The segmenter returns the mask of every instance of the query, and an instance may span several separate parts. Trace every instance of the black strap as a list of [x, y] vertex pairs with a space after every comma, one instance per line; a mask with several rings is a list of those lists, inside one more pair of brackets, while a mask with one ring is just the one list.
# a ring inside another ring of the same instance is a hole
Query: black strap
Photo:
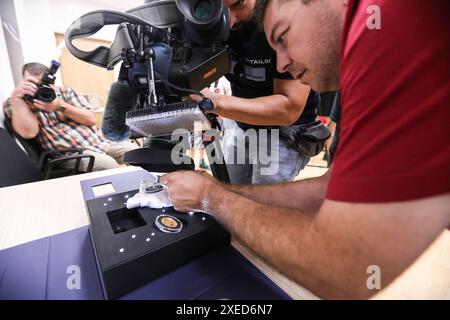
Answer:
[[146, 21], [152, 25], [159, 28], [167, 28], [172, 27], [184, 22], [185, 18], [179, 11], [175, 0], [157, 0], [149, 3], [129, 10], [126, 12], [142, 19]]
[[[72, 23], [66, 32], [65, 37], [66, 46], [71, 53], [80, 60], [111, 70], [121, 59], [123, 49], [129, 49], [134, 48], [132, 40], [128, 32], [126, 25], [120, 25], [114, 41], [110, 48], [103, 46], [98, 47], [91, 51], [83, 51], [74, 46], [72, 42], [74, 39], [87, 37], [96, 33], [106, 25], [115, 25], [129, 23], [157, 28], [166, 28], [183, 22], [184, 18], [178, 11], [174, 0], [163, 0], [153, 2], [130, 10], [126, 13], [108, 10], [104, 10], [94, 11], [84, 15]], [[160, 31], [166, 32], [164, 29]]]

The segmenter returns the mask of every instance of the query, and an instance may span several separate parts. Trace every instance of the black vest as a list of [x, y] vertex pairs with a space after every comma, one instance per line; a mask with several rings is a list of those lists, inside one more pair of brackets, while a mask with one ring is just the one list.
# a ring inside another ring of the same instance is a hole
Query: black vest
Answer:
[[[252, 22], [246, 24], [238, 30], [231, 31], [228, 43], [229, 45], [231, 57], [231, 72], [225, 76], [230, 82], [233, 96], [250, 99], [265, 96], [274, 95], [273, 84], [274, 79], [293, 79], [288, 73], [279, 73], [276, 69], [276, 53], [270, 46], [267, 41], [264, 32], [258, 30], [257, 26]], [[303, 112], [295, 124], [306, 124], [314, 121], [317, 116], [317, 108], [320, 103], [320, 95], [311, 90], [307, 103]], [[241, 128], [246, 129], [251, 127], [256, 128], [267, 126], [258, 126], [237, 122]]]

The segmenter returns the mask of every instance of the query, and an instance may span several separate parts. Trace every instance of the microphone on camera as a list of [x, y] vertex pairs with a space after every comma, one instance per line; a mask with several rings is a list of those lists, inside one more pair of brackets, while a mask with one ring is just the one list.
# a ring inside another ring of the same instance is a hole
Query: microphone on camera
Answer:
[[113, 83], [110, 89], [106, 105], [103, 119], [102, 130], [103, 133], [106, 138], [113, 141], [123, 141], [129, 139], [130, 130], [126, 123], [126, 113], [136, 109], [137, 101], [137, 92], [126, 80], [119, 80]]

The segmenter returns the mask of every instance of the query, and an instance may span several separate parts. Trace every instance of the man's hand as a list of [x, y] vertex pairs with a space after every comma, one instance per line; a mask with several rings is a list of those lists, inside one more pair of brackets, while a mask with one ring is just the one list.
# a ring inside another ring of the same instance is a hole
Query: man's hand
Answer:
[[[220, 103], [219, 101], [222, 96], [220, 93], [210, 91], [208, 88], [204, 88], [201, 92], [205, 97], [211, 99], [212, 103], [213, 103], [214, 109], [212, 110], [206, 110], [206, 112], [212, 113], [216, 110], [220, 108]], [[197, 101], [197, 102], [202, 100], [202, 97], [198, 95], [194, 94], [193, 94], [189, 96], [189, 99], [193, 101]]]
[[172, 173], [162, 176], [160, 182], [167, 187], [169, 194], [169, 198], [173, 204], [175, 209], [182, 212], [201, 211], [208, 212], [208, 193], [213, 190], [216, 191], [221, 184], [211, 176], [205, 172], [183, 171]]
[[33, 100], [33, 103], [35, 107], [43, 111], [48, 112], [54, 112], [59, 110], [62, 104], [62, 100], [57, 97], [51, 102], [49, 102], [49, 103], [38, 100]]
[[[274, 125], [289, 126], [296, 122], [302, 113], [306, 105], [310, 91], [310, 87], [303, 85], [297, 80], [274, 79], [274, 94], [250, 99], [219, 94], [204, 88], [201, 92], [205, 97], [210, 98], [215, 108], [209, 112], [230, 119], [241, 122], [254, 125]], [[189, 99], [196, 101], [202, 100], [200, 96], [190, 94]]]
[[63, 104], [65, 108], [63, 114], [64, 118], [65, 119], [61, 121], [71, 120], [79, 124], [91, 127], [96, 125], [96, 119], [95, 115], [93, 111], [85, 108], [79, 107], [74, 106], [69, 103], [62, 100], [58, 96], [51, 102], [47, 103], [42, 101], [36, 100], [33, 101], [33, 105], [37, 108], [45, 112], [56, 112], [60, 109]]
[[37, 79], [32, 77], [26, 77], [25, 79], [20, 82], [12, 93], [11, 97], [12, 99], [16, 98], [23, 99], [25, 95], [28, 95], [33, 96], [36, 94], [37, 90], [37, 85], [41, 82]]

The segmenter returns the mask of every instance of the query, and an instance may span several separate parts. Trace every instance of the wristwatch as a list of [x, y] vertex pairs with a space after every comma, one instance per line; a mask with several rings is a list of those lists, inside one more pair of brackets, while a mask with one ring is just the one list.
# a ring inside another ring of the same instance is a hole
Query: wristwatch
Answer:
[[66, 109], [66, 107], [62, 104], [61, 104], [58, 110], [59, 111], [62, 113], [64, 113], [64, 112]]

